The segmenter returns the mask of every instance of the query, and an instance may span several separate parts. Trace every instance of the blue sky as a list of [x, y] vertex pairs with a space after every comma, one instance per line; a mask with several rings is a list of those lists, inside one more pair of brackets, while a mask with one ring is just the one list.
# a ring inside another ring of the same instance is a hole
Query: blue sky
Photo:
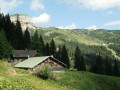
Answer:
[[119, 29], [120, 31], [120, 0], [0, 0], [1, 6], [0, 4], [1, 11], [5, 14], [9, 13], [12, 14], [20, 13], [21, 14], [26, 14], [30, 17], [31, 23], [32, 21], [35, 25], [43, 27], [49, 27], [53, 26], [64, 29], [73, 29], [77, 28], [92, 29], [115, 29], [113, 30]]

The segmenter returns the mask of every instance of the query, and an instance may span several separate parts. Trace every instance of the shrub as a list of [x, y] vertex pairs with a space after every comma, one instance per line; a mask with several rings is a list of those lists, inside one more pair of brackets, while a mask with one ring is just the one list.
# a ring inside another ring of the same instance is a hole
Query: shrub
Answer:
[[36, 73], [37, 76], [43, 78], [43, 79], [47, 79], [52, 76], [52, 71], [51, 73], [52, 70], [50, 66], [48, 65], [44, 65], [40, 71], [39, 69]]

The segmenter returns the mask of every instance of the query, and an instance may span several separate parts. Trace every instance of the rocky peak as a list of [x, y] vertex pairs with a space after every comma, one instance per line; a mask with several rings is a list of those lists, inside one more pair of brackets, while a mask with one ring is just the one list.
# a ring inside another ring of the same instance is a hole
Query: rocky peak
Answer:
[[15, 15], [11, 15], [10, 18], [13, 23], [16, 24], [17, 19], [18, 17], [19, 22], [20, 20], [21, 26], [23, 31], [26, 30], [27, 27], [29, 30], [34, 30], [38, 28], [34, 25], [34, 24], [30, 22], [29, 16], [28, 16], [24, 14], [13, 14]]

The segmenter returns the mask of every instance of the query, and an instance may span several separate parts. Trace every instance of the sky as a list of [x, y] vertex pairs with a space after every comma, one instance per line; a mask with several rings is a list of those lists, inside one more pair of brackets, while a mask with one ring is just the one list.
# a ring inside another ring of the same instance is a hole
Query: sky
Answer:
[[63, 29], [77, 29], [75, 28], [84, 29], [95, 29], [93, 30], [99, 29], [120, 30], [120, 0], [0, 0], [0, 4], [1, 12], [3, 12], [5, 14], [17, 14], [15, 13], [22, 14], [27, 14], [29, 17], [31, 22], [35, 24], [36, 26], [45, 27], [55, 27]]

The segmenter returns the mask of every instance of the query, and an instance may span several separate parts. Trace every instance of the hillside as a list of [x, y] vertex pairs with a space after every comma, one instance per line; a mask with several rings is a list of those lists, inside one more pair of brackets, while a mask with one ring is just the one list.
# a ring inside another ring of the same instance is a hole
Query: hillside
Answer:
[[105, 44], [109, 44], [118, 43], [120, 42], [120, 30], [97, 30], [93, 31], [85, 30], [83, 31], [82, 32], [82, 33], [88, 36], [96, 38], [103, 41]]
[[112, 51], [112, 53], [116, 56], [114, 57], [120, 58], [120, 30], [100, 30], [92, 31], [84, 30], [83, 33], [88, 36], [96, 38], [102, 41], [107, 47], [107, 49]]
[[[16, 69], [14, 68], [9, 64], [5, 61], [0, 61], [0, 89], [3, 90], [36, 90], [69, 90], [119, 90], [120, 88], [120, 79], [119, 77], [115, 77], [102, 75], [95, 74], [88, 72], [68, 71], [68, 70], [64, 73], [54, 73], [54, 79], [52, 79], [44, 80], [33, 75], [29, 75], [26, 70]], [[11, 73], [14, 69], [16, 71], [16, 75], [12, 74], [12, 75], [8, 72], [11, 71]], [[8, 68], [12, 68], [11, 70]]]
[[[97, 30], [93, 31], [87, 30], [64, 30], [53, 27], [49, 27], [51, 28], [41, 28], [37, 30], [39, 34], [43, 36], [45, 43], [48, 42], [49, 42], [53, 39], [54, 39], [56, 44], [59, 45], [66, 44], [66, 45], [68, 49], [69, 54], [70, 56], [73, 52], [74, 54], [75, 47], [78, 45], [83, 53], [86, 54], [86, 55], [95, 53], [95, 54], [100, 52], [101, 54], [106, 55], [106, 53], [110, 55], [112, 57], [114, 56], [119, 59], [120, 58], [119, 55], [120, 51], [119, 46], [115, 46], [118, 48], [112, 48], [114, 47], [114, 44], [120, 45], [119, 41], [120, 35], [119, 36], [120, 32], [119, 30], [114, 31], [110, 30]], [[96, 52], [97, 50], [96, 49], [102, 50], [98, 52]], [[32, 36], [34, 32], [35, 31], [31, 31]], [[110, 47], [111, 44], [113, 47]]]
[[50, 40], [51, 39], [54, 38], [57, 43], [59, 44], [69, 42], [73, 42], [89, 45], [98, 45], [102, 43], [102, 41], [93, 37], [90, 37], [80, 32], [79, 32], [72, 30], [65, 30], [54, 28], [50, 27], [52, 28], [44, 28], [38, 29], [39, 34], [40, 34], [47, 38], [48, 36]]

